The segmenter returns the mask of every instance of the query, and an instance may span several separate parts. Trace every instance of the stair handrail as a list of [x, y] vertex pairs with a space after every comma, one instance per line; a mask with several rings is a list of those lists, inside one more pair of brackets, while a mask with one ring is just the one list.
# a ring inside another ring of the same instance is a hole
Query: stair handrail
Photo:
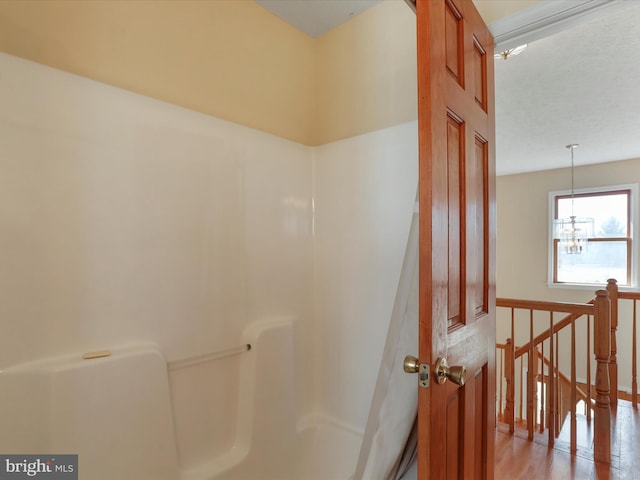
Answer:
[[[495, 299], [497, 307], [511, 308], [512, 338], [514, 334], [514, 310], [530, 310], [530, 341], [516, 350], [510, 338], [505, 345], [505, 370], [510, 372], [511, 379], [507, 379], [507, 404], [511, 400], [511, 407], [505, 409], [511, 433], [514, 431], [514, 414], [513, 401], [514, 395], [513, 374], [515, 367], [515, 359], [527, 352], [529, 356], [527, 399], [527, 418], [529, 439], [533, 441], [533, 407], [532, 392], [537, 388], [533, 384], [533, 375], [535, 371], [534, 358], [534, 349], [537, 350], [536, 345], [551, 337], [567, 325], [572, 325], [572, 338], [576, 320], [584, 315], [588, 316], [592, 315], [594, 319], [594, 354], [596, 361], [596, 392], [594, 414], [594, 460], [610, 463], [611, 402], [610, 372], [612, 355], [611, 344], [612, 329], [611, 324], [611, 304], [608, 290], [598, 290], [594, 299], [586, 303], [557, 302], [500, 298]], [[533, 310], [550, 312], [550, 327], [540, 335], [533, 337]], [[571, 420], [571, 449], [574, 453], [577, 449], [575, 408], [575, 402], [573, 402]], [[575, 389], [575, 354], [572, 352], [571, 382]], [[559, 322], [554, 323], [552, 315], [556, 312], [569, 314]], [[553, 445], [553, 422], [549, 424], [549, 444]], [[550, 357], [554, 358], [553, 343], [550, 339]], [[550, 388], [549, 394], [553, 399], [553, 382], [549, 382]], [[553, 404], [549, 413], [554, 414]], [[576, 398], [574, 389], [571, 397]], [[572, 342], [572, 350], [576, 346]]]
[[635, 291], [619, 290], [615, 280], [611, 279], [608, 282], [607, 289], [610, 293], [611, 303], [611, 348], [610, 367], [612, 398], [611, 397], [612, 406], [614, 406], [614, 394], [617, 403], [619, 386], [617, 356], [617, 329], [619, 325], [619, 310], [618, 306], [621, 300], [627, 300], [632, 301], [631, 327], [632, 331], [631, 336], [631, 401], [634, 408], [637, 408], [638, 402], [637, 359], [637, 305], [640, 300], [640, 291]]
[[[550, 333], [550, 328], [547, 329], [534, 338], [533, 345], [535, 346], [549, 338], [549, 336], [558, 332], [579, 318], [584, 315], [593, 315], [593, 307], [596, 296], [594, 298], [585, 303], [557, 302], [526, 300], [517, 299], [499, 298], [496, 299], [496, 306], [501, 307], [518, 309], [537, 310], [542, 311], [568, 313], [568, 315], [553, 325], [553, 332]], [[514, 355], [516, 359], [529, 352], [530, 348], [529, 341], [515, 350]]]
[[[568, 315], [554, 325], [552, 335], [558, 332], [571, 324], [572, 321], [577, 320], [585, 314], [577, 314], [573, 313]], [[549, 328], [535, 337], [533, 343], [535, 347], [550, 337]], [[516, 359], [528, 352], [530, 348], [529, 341], [516, 349], [514, 354]], [[592, 300], [587, 303], [594, 304], [595, 299]]]
[[[541, 356], [545, 364], [548, 368], [553, 368], [553, 370], [558, 376], [560, 378], [568, 383], [570, 383], [571, 380], [555, 366], [550, 365], [550, 360], [545, 356]], [[590, 395], [581, 388], [576, 385], [576, 392], [577, 390], [579, 400], [585, 401], [586, 404], [590, 399]]]
[[[560, 411], [558, 404], [556, 408], [552, 408], [549, 413], [549, 419], [547, 427], [549, 430], [549, 436], [556, 436], [560, 435], [559, 428], [561, 421], [566, 415], [567, 411]], [[591, 411], [595, 403], [591, 396], [591, 388], [586, 392], [576, 384], [572, 394], [576, 401], [579, 400], [583, 401], [587, 407], [586, 412], [587, 421], [591, 422]], [[553, 365], [550, 359], [545, 354], [540, 354], [545, 365], [550, 369], [549, 382], [553, 381], [553, 372], [559, 380], [558, 385], [565, 384], [571, 385], [571, 379], [560, 370], [557, 365]], [[544, 428], [544, 419], [541, 419], [541, 434]], [[552, 438], [549, 443], [553, 445]]]

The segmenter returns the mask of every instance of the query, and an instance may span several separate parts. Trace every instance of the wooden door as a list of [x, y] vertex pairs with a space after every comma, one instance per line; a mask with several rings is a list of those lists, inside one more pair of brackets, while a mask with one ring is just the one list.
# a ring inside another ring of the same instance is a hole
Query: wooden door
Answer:
[[[416, 0], [418, 51], [420, 252], [419, 349], [420, 363], [429, 363], [431, 370], [430, 387], [419, 389], [418, 437], [419, 441], [418, 480], [493, 478], [495, 409], [495, 212], [493, 39], [470, 0]], [[436, 361], [443, 356], [450, 366], [461, 365], [467, 368], [466, 383], [460, 387], [450, 380], [438, 385], [434, 371]]]

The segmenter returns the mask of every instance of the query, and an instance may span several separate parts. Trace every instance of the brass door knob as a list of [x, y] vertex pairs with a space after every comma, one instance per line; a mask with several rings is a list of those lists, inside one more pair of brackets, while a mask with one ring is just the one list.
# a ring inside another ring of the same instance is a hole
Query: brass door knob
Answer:
[[422, 387], [428, 388], [430, 384], [430, 368], [428, 364], [420, 364], [418, 358], [410, 355], [406, 355], [404, 359], [403, 364], [403, 369], [405, 373], [419, 373], [419, 385]]
[[406, 355], [404, 359], [403, 366], [404, 372], [409, 373], [418, 373], [419, 371], [419, 362], [418, 358], [415, 357], [410, 355]]
[[466, 368], [463, 366], [455, 366], [449, 367], [445, 358], [439, 358], [436, 364], [435, 371], [437, 382], [441, 384], [445, 383], [447, 379], [449, 379], [456, 384], [462, 386], [465, 384], [466, 378]]

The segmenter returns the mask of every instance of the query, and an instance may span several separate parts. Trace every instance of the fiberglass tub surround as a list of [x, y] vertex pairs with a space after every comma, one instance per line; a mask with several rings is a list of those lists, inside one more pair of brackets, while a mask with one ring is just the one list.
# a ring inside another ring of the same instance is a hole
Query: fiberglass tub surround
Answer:
[[0, 388], [14, 398], [4, 399], [0, 422], [4, 426], [0, 435], [0, 450], [7, 453], [19, 454], [66, 453], [79, 455], [80, 476], [97, 480], [112, 478], [174, 480], [179, 477], [166, 363], [161, 353], [151, 346], [116, 349], [107, 357], [85, 360], [81, 356], [65, 356], [10, 367], [0, 373]]
[[[0, 443], [4, 452], [49, 453], [53, 448], [78, 449], [83, 473], [122, 455], [117, 475], [103, 478], [153, 479], [348, 478], [355, 468], [391, 314], [411, 218], [417, 174], [415, 122], [318, 147], [308, 147], [0, 53], [0, 162], [1, 248], [9, 254], [0, 272], [2, 318], [10, 322], [0, 339], [0, 378], [2, 398]], [[182, 360], [238, 347], [251, 342], [250, 351], [173, 370], [167, 367]], [[110, 357], [82, 360], [83, 352], [110, 350]], [[144, 456], [139, 465], [120, 446]], [[93, 438], [102, 451], [88, 452]]]
[[[140, 345], [110, 350], [107, 356], [86, 360], [80, 355], [69, 355], [10, 367], [0, 373], [0, 388], [10, 394], [4, 398], [0, 419], [3, 429], [0, 435], [0, 450], [7, 453], [39, 453], [43, 452], [72, 453], [79, 455], [82, 477], [94, 480], [128, 479], [185, 480], [276, 478], [283, 480], [305, 478], [348, 478], [353, 471], [361, 439], [359, 434], [338, 425], [320, 424], [297, 425], [291, 412], [296, 410], [296, 398], [292, 371], [294, 322], [290, 320], [275, 320], [251, 324], [242, 338], [253, 347], [241, 357], [241, 387], [235, 393], [238, 406], [237, 425], [232, 448], [190, 469], [180, 469], [177, 452], [167, 365], [162, 353], [154, 345]], [[255, 395], [263, 389], [268, 395]]]

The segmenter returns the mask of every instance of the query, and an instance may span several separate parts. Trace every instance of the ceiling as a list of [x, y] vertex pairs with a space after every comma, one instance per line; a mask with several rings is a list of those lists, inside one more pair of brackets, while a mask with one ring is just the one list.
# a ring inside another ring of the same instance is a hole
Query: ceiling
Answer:
[[285, 21], [312, 37], [316, 38], [380, 2], [383, 0], [257, 0], [255, 1]]
[[507, 60], [495, 60], [496, 111], [496, 153], [498, 174], [506, 174], [566, 167], [570, 165], [570, 155], [565, 145], [577, 142], [580, 146], [575, 152], [575, 165], [599, 163], [640, 157], [640, 37], [638, 27], [640, 23], [640, 2], [629, 2], [629, 7], [531, 43], [523, 53]]
[[[496, 114], [496, 148], [497, 174], [502, 175], [566, 167], [570, 165], [570, 157], [565, 145], [575, 143], [581, 145], [575, 153], [576, 166], [635, 158], [640, 158], [640, 33], [640, 2], [629, 2], [626, 8], [594, 20], [589, 20], [563, 31], [534, 42], [520, 55], [495, 62]], [[256, 0], [263, 6], [311, 36], [317, 37], [382, 0]]]

